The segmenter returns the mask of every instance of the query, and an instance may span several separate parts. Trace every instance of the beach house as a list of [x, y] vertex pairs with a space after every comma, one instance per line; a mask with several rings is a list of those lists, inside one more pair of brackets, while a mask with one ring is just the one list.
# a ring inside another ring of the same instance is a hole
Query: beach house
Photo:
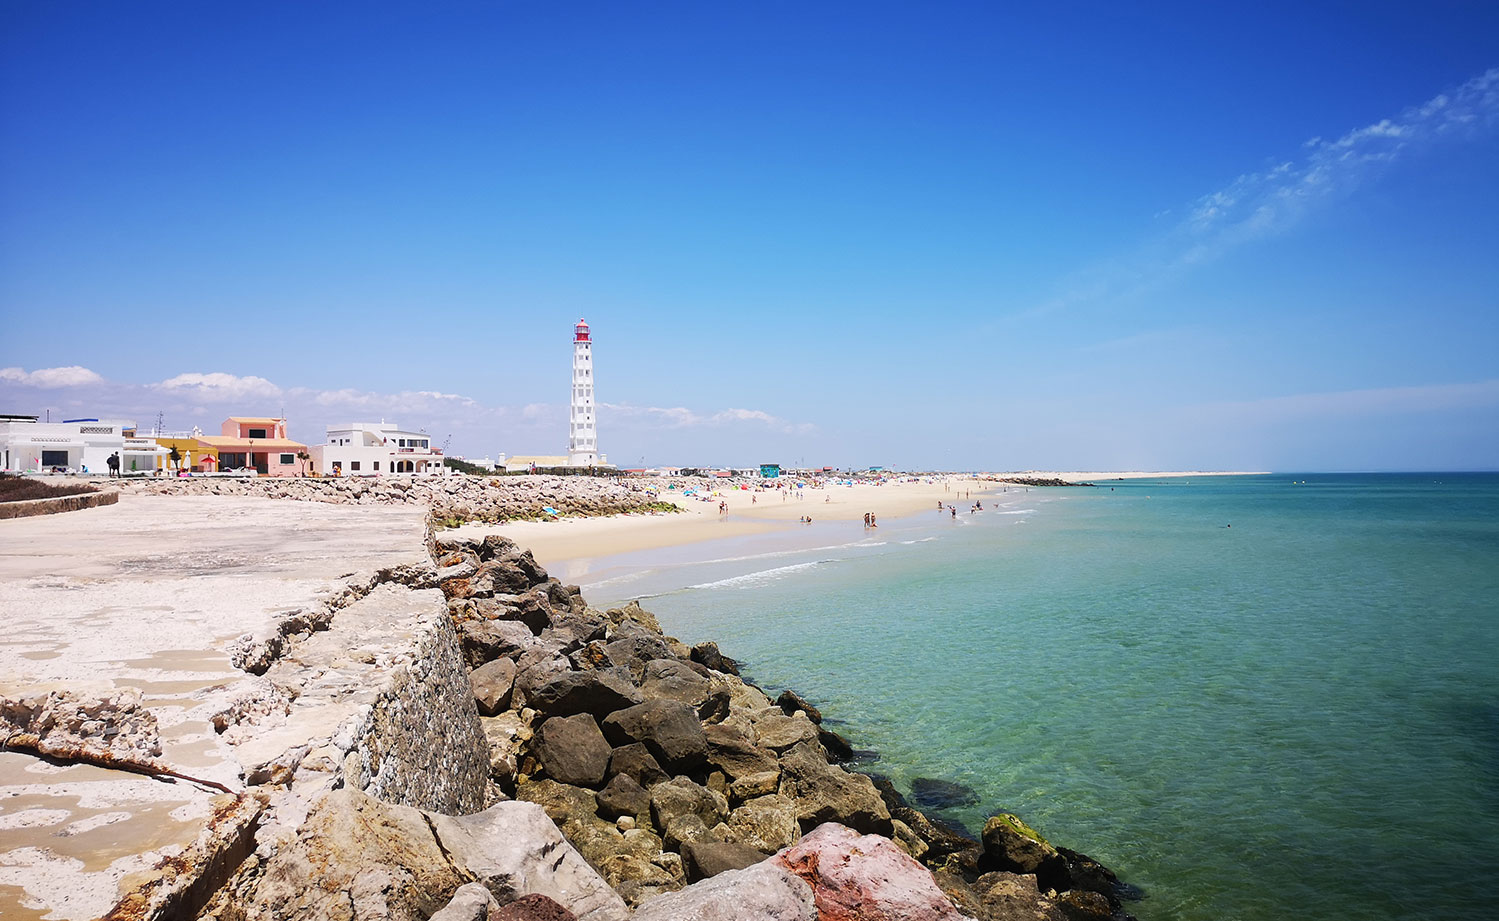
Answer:
[[201, 436], [196, 439], [201, 452], [215, 455], [219, 471], [251, 469], [262, 475], [281, 476], [296, 476], [306, 472], [297, 454], [307, 453], [307, 445], [289, 439], [285, 419], [262, 417], [231, 417], [224, 422], [219, 436]]
[[396, 424], [381, 423], [351, 423], [327, 427], [326, 444], [315, 446], [312, 450], [313, 466], [322, 476], [367, 476], [393, 474], [445, 474], [443, 451], [432, 446], [430, 436], [425, 433], [401, 430]]
[[149, 439], [136, 437], [136, 424], [131, 421], [84, 418], [54, 422], [40, 422], [36, 416], [0, 415], [0, 470], [13, 473], [58, 471], [76, 473], [104, 474], [108, 472], [107, 459], [113, 454], [119, 454], [122, 473], [154, 471], [167, 451]]

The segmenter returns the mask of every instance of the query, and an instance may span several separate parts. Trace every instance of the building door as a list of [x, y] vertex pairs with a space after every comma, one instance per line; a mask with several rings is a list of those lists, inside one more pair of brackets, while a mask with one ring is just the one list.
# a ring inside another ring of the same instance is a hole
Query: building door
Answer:
[[264, 453], [257, 453], [252, 455], [253, 459], [253, 466], [260, 475], [268, 475], [268, 454]]

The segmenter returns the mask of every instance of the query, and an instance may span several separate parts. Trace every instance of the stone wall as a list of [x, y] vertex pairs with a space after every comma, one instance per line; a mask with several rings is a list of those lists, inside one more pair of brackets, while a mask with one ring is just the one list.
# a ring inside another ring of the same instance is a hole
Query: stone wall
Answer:
[[0, 520], [29, 517], [73, 511], [116, 504], [120, 495], [112, 490], [78, 495], [12, 502], [0, 503]]
[[355, 734], [356, 741], [344, 762], [345, 782], [383, 801], [453, 815], [471, 814], [485, 808], [489, 752], [451, 619], [440, 602], [419, 624], [409, 663], [398, 666]]

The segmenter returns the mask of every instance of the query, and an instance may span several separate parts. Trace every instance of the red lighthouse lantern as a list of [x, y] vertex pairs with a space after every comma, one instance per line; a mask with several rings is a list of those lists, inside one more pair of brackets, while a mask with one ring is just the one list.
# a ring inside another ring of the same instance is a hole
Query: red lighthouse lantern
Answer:
[[575, 328], [575, 341], [582, 342], [590, 342], [590, 338], [589, 327], [585, 320], [580, 318]]

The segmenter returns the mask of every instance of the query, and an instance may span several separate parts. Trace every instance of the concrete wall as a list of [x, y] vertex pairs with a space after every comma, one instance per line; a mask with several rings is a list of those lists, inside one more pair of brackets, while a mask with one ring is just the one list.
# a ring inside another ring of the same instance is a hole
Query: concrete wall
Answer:
[[0, 519], [13, 519], [65, 512], [116, 504], [120, 493], [109, 491], [70, 496], [66, 496], [25, 501], [0, 503]]

